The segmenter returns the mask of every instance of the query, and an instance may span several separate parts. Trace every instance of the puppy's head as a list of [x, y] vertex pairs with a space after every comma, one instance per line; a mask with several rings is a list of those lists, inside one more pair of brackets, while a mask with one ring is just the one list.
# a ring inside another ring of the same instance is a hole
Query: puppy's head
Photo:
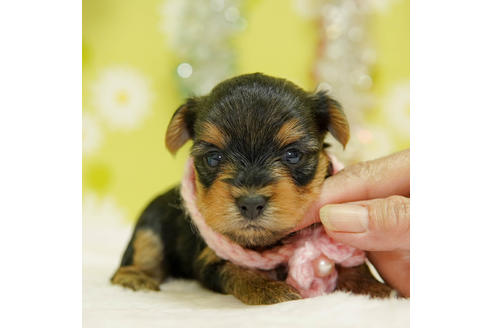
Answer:
[[216, 86], [209, 95], [190, 99], [176, 111], [168, 127], [166, 138], [166, 147], [174, 154], [188, 139], [194, 140], [191, 153], [195, 164], [198, 206], [210, 228], [247, 247], [261, 247], [275, 244], [299, 223], [310, 202], [315, 199], [326, 176], [331, 174], [331, 164], [323, 149], [323, 140], [328, 131], [345, 146], [349, 138], [348, 124], [339, 104], [322, 92], [308, 93], [288, 81], [256, 73], [236, 77], [225, 81]]

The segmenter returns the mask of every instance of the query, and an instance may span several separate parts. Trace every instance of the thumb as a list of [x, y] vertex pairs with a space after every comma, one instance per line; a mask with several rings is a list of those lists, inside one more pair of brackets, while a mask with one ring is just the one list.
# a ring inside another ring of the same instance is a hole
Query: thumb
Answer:
[[327, 205], [321, 208], [320, 213], [320, 218], [328, 235], [338, 241], [360, 249], [372, 251], [409, 250], [410, 216], [410, 199], [402, 196], [392, 196], [384, 199], [377, 199], [365, 201], [332, 205]]

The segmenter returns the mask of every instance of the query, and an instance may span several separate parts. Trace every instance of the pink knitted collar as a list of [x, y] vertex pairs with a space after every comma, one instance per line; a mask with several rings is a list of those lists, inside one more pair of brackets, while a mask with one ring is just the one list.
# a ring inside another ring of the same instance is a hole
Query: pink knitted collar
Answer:
[[[286, 282], [298, 290], [304, 298], [316, 296], [331, 292], [336, 288], [337, 273], [335, 269], [335, 263], [348, 267], [356, 266], [362, 264], [365, 259], [365, 252], [346, 245], [341, 244], [328, 237], [321, 226], [310, 227], [299, 231], [295, 236], [288, 239], [284, 244], [268, 250], [260, 252], [245, 248], [232, 241], [227, 237], [212, 230], [206, 223], [196, 204], [195, 172], [192, 157], [187, 162], [181, 188], [181, 194], [186, 209], [207, 245], [220, 257], [240, 266], [265, 270], [272, 270], [283, 264], [288, 266], [288, 273]], [[344, 167], [331, 156], [335, 172]]]

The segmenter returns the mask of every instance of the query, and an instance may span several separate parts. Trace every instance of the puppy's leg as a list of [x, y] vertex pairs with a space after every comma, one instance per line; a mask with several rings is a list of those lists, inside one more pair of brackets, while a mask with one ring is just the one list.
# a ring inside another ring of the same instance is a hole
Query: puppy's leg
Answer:
[[195, 271], [198, 279], [205, 286], [216, 291], [233, 295], [244, 303], [252, 305], [272, 304], [287, 301], [300, 299], [301, 297], [297, 290], [286, 283], [268, 278], [266, 274], [256, 270], [239, 267], [230, 262], [220, 259], [216, 255], [211, 249], [207, 247], [201, 253], [195, 263], [196, 267]]
[[372, 275], [366, 264], [364, 264], [354, 267], [345, 267], [337, 266], [338, 273], [337, 290], [347, 291], [356, 294], [363, 294], [378, 298], [386, 298], [392, 296], [393, 289], [387, 285], [379, 282]]
[[159, 285], [164, 279], [165, 275], [163, 263], [164, 254], [163, 242], [159, 234], [154, 230], [147, 227], [139, 228], [137, 227], [133, 237], [130, 242], [123, 257], [120, 268], [116, 272], [111, 279], [111, 283], [120, 285], [135, 290], [145, 289], [152, 290], [159, 290]]

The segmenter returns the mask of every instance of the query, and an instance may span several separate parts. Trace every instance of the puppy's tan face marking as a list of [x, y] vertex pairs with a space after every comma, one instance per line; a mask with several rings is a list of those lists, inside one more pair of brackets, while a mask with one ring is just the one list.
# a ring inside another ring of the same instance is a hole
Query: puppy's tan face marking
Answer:
[[[320, 151], [317, 159], [318, 163], [315, 174], [310, 183], [304, 186], [299, 186], [295, 184], [289, 171], [283, 164], [277, 163], [270, 169], [274, 182], [259, 188], [236, 187], [225, 181], [234, 177], [234, 166], [230, 164], [226, 165], [216, 178], [213, 184], [207, 189], [197, 178], [197, 203], [208, 225], [214, 230], [228, 237], [241, 245], [249, 247], [259, 247], [272, 245], [292, 231], [300, 222], [309, 205], [318, 196], [329, 166], [329, 159], [324, 152]], [[247, 194], [259, 194], [268, 198], [268, 204], [261, 217], [253, 221], [247, 220], [241, 215], [236, 204], [236, 199]]]
[[299, 120], [295, 119], [291, 119], [282, 125], [275, 137], [280, 146], [280, 147], [284, 147], [297, 141], [306, 135], [301, 127]]
[[214, 124], [209, 122], [205, 122], [201, 127], [203, 133], [200, 133], [201, 137], [201, 141], [214, 145], [219, 148], [222, 149], [226, 147], [228, 139], [224, 133]]
[[[228, 230], [228, 222], [234, 220], [237, 216], [237, 212], [234, 208], [234, 200], [227, 185], [223, 180], [232, 176], [230, 167], [225, 169], [217, 177], [217, 178], [210, 188], [205, 188], [201, 182], [196, 178], [197, 194], [197, 205], [204, 217], [208, 225], [218, 232], [222, 232]], [[197, 171], [194, 176], [198, 176]]]

